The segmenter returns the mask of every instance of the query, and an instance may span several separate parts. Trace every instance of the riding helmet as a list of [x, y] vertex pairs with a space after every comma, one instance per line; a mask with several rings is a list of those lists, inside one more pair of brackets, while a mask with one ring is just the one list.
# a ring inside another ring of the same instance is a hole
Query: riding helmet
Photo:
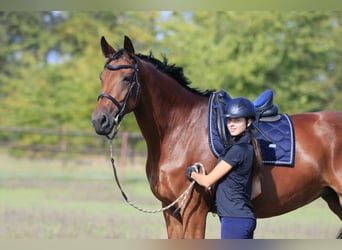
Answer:
[[234, 98], [229, 101], [226, 106], [226, 108], [225, 117], [230, 118], [236, 118], [243, 117], [255, 119], [256, 114], [254, 105], [251, 101], [246, 98], [242, 97], [237, 97], [239, 98]]

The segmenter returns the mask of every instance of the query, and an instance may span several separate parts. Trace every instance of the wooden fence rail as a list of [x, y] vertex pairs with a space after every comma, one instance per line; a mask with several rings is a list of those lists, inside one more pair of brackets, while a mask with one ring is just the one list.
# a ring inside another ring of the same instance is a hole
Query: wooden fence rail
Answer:
[[[94, 132], [80, 131], [72, 131], [60, 129], [51, 129], [7, 127], [0, 127], [0, 148], [9, 150], [10, 151], [21, 151], [28, 152], [31, 156], [45, 154], [51, 156], [59, 154], [67, 155], [67, 157], [71, 157], [76, 154], [81, 155], [79, 154], [95, 155], [109, 153], [109, 146], [106, 138], [98, 135]], [[131, 133], [121, 131], [114, 140], [113, 152], [115, 156], [120, 156], [120, 164], [126, 165], [126, 158], [133, 158], [137, 156], [143, 156], [147, 153], [144, 144], [144, 139], [141, 134]], [[25, 138], [29, 138], [31, 136], [40, 137], [46, 140], [46, 137], [53, 137], [53, 143], [39, 142], [30, 143], [30, 140], [25, 140]]]

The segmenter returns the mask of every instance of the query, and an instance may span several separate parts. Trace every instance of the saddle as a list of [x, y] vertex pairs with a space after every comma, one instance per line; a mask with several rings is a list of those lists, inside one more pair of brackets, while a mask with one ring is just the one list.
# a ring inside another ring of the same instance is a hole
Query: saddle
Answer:
[[[253, 132], [259, 142], [264, 164], [273, 165], [290, 166], [294, 166], [294, 149], [295, 145], [294, 140], [294, 132], [292, 122], [290, 118], [287, 114], [279, 114], [278, 107], [277, 105], [273, 103], [273, 90], [266, 90], [253, 102], [256, 112], [256, 118], [253, 123], [254, 127]], [[231, 98], [224, 90], [219, 90], [221, 91], [213, 92], [209, 99], [208, 108], [208, 137], [211, 150], [216, 157], [219, 157], [220, 155], [229, 144], [230, 135], [227, 126], [227, 120], [223, 115], [227, 104]]]
[[279, 120], [281, 118], [279, 114], [278, 113], [278, 107], [277, 105], [273, 103], [273, 91], [271, 90], [266, 90], [260, 95], [259, 96], [253, 103], [255, 107], [256, 114], [256, 118], [255, 121], [260, 121], [258, 120], [264, 121], [268, 121], [270, 122]]

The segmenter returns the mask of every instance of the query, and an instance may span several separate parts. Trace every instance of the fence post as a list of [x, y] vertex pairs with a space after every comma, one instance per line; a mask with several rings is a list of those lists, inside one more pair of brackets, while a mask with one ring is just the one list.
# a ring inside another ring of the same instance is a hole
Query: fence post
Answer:
[[127, 159], [128, 143], [128, 132], [123, 132], [122, 135], [121, 145], [120, 160], [120, 166], [125, 167], [126, 165]]

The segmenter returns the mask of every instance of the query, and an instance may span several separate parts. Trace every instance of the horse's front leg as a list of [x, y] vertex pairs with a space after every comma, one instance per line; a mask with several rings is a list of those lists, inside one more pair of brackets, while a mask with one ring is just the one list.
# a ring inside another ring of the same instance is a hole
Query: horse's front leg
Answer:
[[205, 237], [206, 223], [206, 218], [209, 210], [208, 205], [205, 201], [203, 195], [193, 190], [188, 197], [188, 200], [180, 210], [178, 215], [174, 215], [172, 209], [164, 212], [164, 214], [167, 226], [168, 236], [169, 238], [202, 239]]
[[173, 215], [173, 211], [169, 210], [164, 211], [164, 216], [167, 228], [168, 239], [202, 239], [205, 237], [206, 221], [207, 213], [206, 209], [199, 209], [196, 211], [191, 211], [193, 212], [176, 216]]
[[[167, 229], [168, 238], [171, 239], [183, 239], [184, 237], [183, 227], [181, 218], [178, 215], [177, 217], [173, 215], [173, 211], [169, 209], [168, 209], [163, 212], [166, 225]], [[165, 206], [164, 202], [163, 204], [163, 208]]]
[[190, 218], [189, 218], [185, 228], [184, 229], [184, 238], [187, 239], [205, 239], [206, 221], [207, 213], [204, 214], [203, 211], [202, 211], [194, 213]]
[[183, 224], [184, 238], [189, 239], [204, 239], [205, 237], [206, 225], [206, 220], [208, 212], [208, 207], [206, 203], [205, 203], [203, 199], [199, 198], [196, 202], [196, 199], [191, 201], [188, 206], [184, 211], [182, 216], [183, 220]]

